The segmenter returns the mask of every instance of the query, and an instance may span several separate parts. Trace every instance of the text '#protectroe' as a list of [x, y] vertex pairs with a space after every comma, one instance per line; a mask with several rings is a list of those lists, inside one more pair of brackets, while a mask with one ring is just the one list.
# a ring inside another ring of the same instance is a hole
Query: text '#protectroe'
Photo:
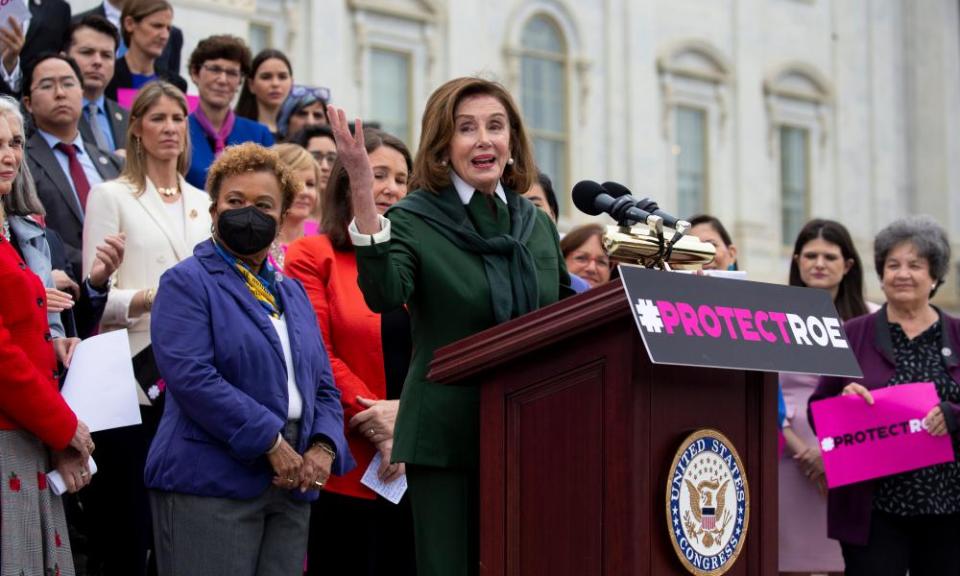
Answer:
[[[840, 328], [840, 320], [835, 317], [803, 316], [782, 312], [702, 304], [695, 307], [687, 303], [658, 300], [655, 307], [659, 317], [658, 327], [670, 335], [680, 331], [689, 336], [761, 342], [840, 348], [849, 348]], [[649, 320], [643, 325], [650, 331], [661, 332], [649, 329]], [[638, 312], [642, 304], [637, 304]]]

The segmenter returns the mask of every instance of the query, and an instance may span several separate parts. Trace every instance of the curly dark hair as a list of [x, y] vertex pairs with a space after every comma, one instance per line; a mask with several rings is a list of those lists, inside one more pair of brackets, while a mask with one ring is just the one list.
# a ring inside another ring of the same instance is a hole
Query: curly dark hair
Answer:
[[248, 76], [251, 69], [251, 53], [245, 42], [239, 37], [224, 34], [211, 36], [200, 41], [191, 54], [189, 61], [189, 69], [192, 74], [199, 74], [200, 69], [204, 63], [210, 60], [222, 59], [236, 62], [240, 65], [240, 69], [243, 76]]

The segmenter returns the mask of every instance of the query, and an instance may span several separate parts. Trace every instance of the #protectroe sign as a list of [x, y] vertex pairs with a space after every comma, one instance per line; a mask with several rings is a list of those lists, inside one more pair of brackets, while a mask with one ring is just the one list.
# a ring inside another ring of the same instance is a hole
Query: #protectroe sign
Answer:
[[822, 290], [666, 272], [621, 264], [618, 269], [640, 333], [652, 362], [656, 363], [767, 371], [809, 373], [855, 377], [860, 377], [862, 373], [846, 339], [841, 319], [828, 293]]
[[934, 436], [927, 432], [924, 420], [929, 411], [940, 402], [934, 383], [927, 382], [896, 385], [871, 391], [875, 404], [870, 406], [859, 396], [853, 395], [830, 398], [811, 403], [811, 408], [821, 449], [828, 486], [832, 488], [875, 478], [887, 476], [954, 460], [954, 452], [950, 435]]

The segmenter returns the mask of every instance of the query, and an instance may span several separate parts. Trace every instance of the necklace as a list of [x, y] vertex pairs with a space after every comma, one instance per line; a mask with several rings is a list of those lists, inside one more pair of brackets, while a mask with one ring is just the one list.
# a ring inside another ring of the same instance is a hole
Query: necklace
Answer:
[[282, 248], [278, 241], [275, 241], [271, 244], [270, 253], [274, 260], [276, 264], [278, 269], [282, 269], [284, 265], [285, 257], [285, 253]]
[[9, 223], [7, 219], [3, 219], [2, 232], [3, 237], [7, 242], [11, 242], [11, 236]]
[[179, 183], [172, 187], [162, 187], [158, 186], [156, 187], [159, 193], [163, 196], [169, 198], [173, 197], [180, 193]]

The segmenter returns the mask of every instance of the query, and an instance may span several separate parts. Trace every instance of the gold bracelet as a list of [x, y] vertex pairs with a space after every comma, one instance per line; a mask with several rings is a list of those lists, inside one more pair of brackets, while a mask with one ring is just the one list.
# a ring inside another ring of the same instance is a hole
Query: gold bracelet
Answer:
[[155, 295], [155, 289], [151, 288], [148, 288], [145, 293], [144, 300], [145, 307], [147, 312], [152, 311]]
[[324, 441], [317, 441], [310, 447], [319, 447], [326, 453], [331, 456], [332, 461], [336, 459], [336, 453], [332, 447], [328, 443]]

